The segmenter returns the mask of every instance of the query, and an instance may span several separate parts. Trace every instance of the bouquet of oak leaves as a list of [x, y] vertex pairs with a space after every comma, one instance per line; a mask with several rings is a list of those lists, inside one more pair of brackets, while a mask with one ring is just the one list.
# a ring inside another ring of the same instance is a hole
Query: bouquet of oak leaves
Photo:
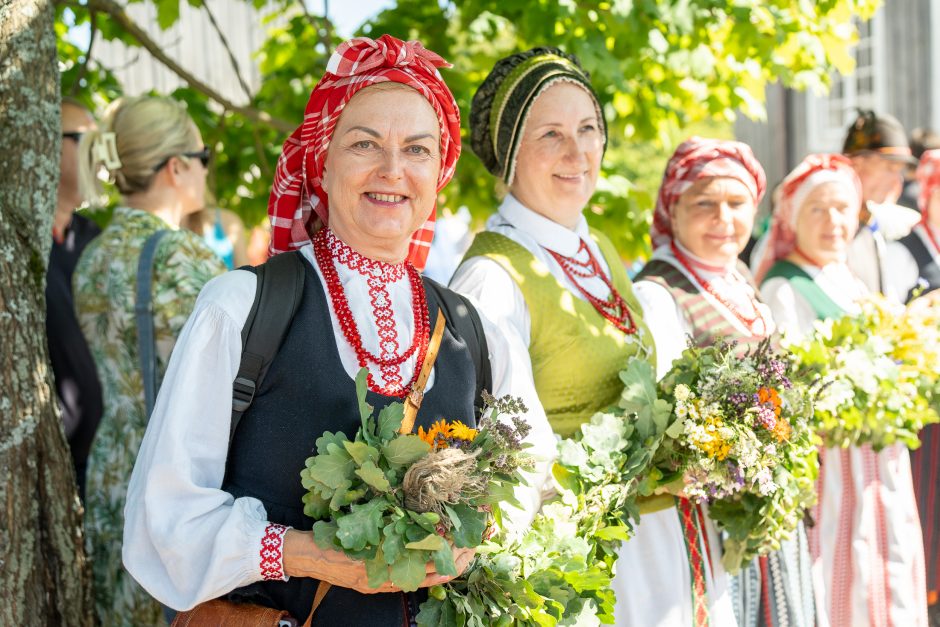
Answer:
[[589, 626], [614, 623], [614, 595], [611, 585], [619, 544], [632, 536], [634, 522], [639, 521], [638, 490], [671, 420], [671, 406], [657, 395], [655, 375], [649, 362], [633, 359], [619, 376], [625, 386], [618, 406], [594, 415], [575, 436], [558, 442], [558, 456], [551, 471], [556, 495], [544, 503], [530, 526], [516, 535], [500, 534], [478, 548], [474, 562], [460, 577], [429, 590], [429, 599], [422, 604], [416, 621], [420, 627], [443, 625], [549, 627], [555, 625]]
[[458, 422], [436, 421], [427, 432], [421, 427], [416, 434], [399, 434], [405, 409], [401, 403], [391, 403], [376, 414], [366, 402], [366, 369], [361, 370], [355, 381], [362, 425], [351, 440], [343, 433], [326, 432], [316, 440], [316, 454], [307, 459], [301, 478], [304, 489], [305, 514], [317, 520], [313, 527], [314, 541], [322, 548], [334, 549], [365, 562], [369, 585], [376, 588], [388, 581], [404, 591], [415, 591], [426, 577], [426, 563], [433, 561], [439, 575], [457, 576], [452, 547], [474, 548], [482, 544], [490, 519], [500, 517], [499, 503], [514, 503], [513, 489], [524, 481], [521, 472], [533, 465], [523, 442], [530, 428], [518, 415], [527, 411], [520, 401], [507, 397], [498, 400], [488, 396], [480, 422], [475, 429]]

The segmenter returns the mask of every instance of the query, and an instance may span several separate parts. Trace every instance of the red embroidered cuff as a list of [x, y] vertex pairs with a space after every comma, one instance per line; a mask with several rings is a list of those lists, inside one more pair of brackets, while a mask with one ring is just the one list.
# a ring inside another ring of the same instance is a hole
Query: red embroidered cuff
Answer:
[[287, 577], [284, 572], [283, 565], [283, 552], [284, 536], [289, 528], [280, 524], [270, 523], [267, 527], [261, 543], [260, 556], [260, 571], [264, 580], [275, 580], [286, 581]]

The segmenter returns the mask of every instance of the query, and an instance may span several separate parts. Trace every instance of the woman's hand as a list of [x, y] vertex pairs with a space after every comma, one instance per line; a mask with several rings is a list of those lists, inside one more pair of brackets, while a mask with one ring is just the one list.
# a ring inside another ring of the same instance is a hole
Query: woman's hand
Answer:
[[680, 498], [685, 496], [684, 491], [685, 484], [682, 475], [673, 481], [657, 486], [652, 493], [655, 495], [669, 494]]
[[[398, 592], [401, 589], [387, 581], [376, 589], [369, 586], [364, 562], [350, 558], [341, 551], [323, 549], [316, 545], [312, 533], [289, 529], [285, 535], [283, 549], [284, 571], [290, 577], [311, 577], [340, 587], [349, 588], [363, 594]], [[454, 559], [458, 573], [463, 573], [475, 555], [475, 549], [464, 549], [453, 547]], [[440, 575], [436, 571], [432, 561], [426, 565], [426, 577], [419, 587], [428, 587], [445, 583], [454, 577]]]

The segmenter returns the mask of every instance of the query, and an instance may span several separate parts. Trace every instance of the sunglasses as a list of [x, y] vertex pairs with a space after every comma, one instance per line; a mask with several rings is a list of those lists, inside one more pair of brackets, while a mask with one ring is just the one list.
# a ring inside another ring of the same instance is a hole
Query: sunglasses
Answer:
[[63, 132], [61, 135], [63, 139], [70, 139], [77, 143], [79, 143], [84, 133], [82, 132], [76, 131], [74, 132]]
[[165, 158], [154, 168], [154, 172], [157, 172], [167, 165], [168, 161], [175, 156], [180, 156], [198, 159], [202, 164], [204, 168], [207, 168], [211, 158], [212, 152], [210, 148], [206, 146], [199, 151], [185, 152]]

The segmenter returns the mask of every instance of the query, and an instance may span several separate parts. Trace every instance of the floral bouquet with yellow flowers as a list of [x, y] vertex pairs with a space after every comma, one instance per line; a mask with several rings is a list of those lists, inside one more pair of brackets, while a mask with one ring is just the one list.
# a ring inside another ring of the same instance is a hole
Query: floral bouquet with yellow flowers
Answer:
[[818, 471], [816, 441], [811, 425], [812, 407], [809, 389], [793, 380], [793, 363], [773, 351], [767, 341], [742, 356], [736, 354], [734, 344], [720, 344], [705, 348], [689, 347], [660, 383], [661, 397], [672, 403], [675, 420], [668, 428], [643, 491], [648, 495], [667, 484], [695, 502], [708, 504], [708, 513], [725, 535], [723, 564], [733, 573], [757, 556], [779, 549], [781, 540], [787, 539], [815, 498], [814, 484]]
[[940, 421], [936, 408], [940, 394], [937, 371], [940, 360], [940, 318], [935, 307], [923, 306], [918, 298], [903, 310], [877, 295], [860, 302], [862, 312], [837, 319], [817, 322], [813, 333], [802, 341], [788, 346], [802, 370], [819, 380], [819, 388], [814, 402], [816, 427], [827, 446], [844, 447], [869, 444], [877, 451], [897, 442], [913, 449], [920, 445], [919, 432], [926, 425]]
[[319, 546], [345, 552], [348, 556], [365, 561], [369, 585], [375, 588], [388, 581], [405, 591], [415, 591], [426, 576], [426, 563], [433, 561], [439, 575], [457, 576], [452, 547], [475, 548], [481, 544], [491, 515], [499, 518], [499, 502], [514, 502], [513, 488], [524, 481], [521, 472], [531, 465], [530, 456], [524, 452], [529, 426], [517, 416], [527, 410], [518, 400], [487, 398], [480, 424], [475, 429], [458, 422], [437, 421], [426, 431], [420, 427], [417, 434], [400, 434], [404, 411], [402, 403], [392, 403], [373, 416], [373, 408], [366, 403], [366, 369], [355, 379], [362, 425], [351, 440], [343, 433], [325, 432], [316, 442], [316, 454], [307, 459], [301, 478], [305, 490], [305, 514], [318, 520], [313, 526], [314, 539]]

